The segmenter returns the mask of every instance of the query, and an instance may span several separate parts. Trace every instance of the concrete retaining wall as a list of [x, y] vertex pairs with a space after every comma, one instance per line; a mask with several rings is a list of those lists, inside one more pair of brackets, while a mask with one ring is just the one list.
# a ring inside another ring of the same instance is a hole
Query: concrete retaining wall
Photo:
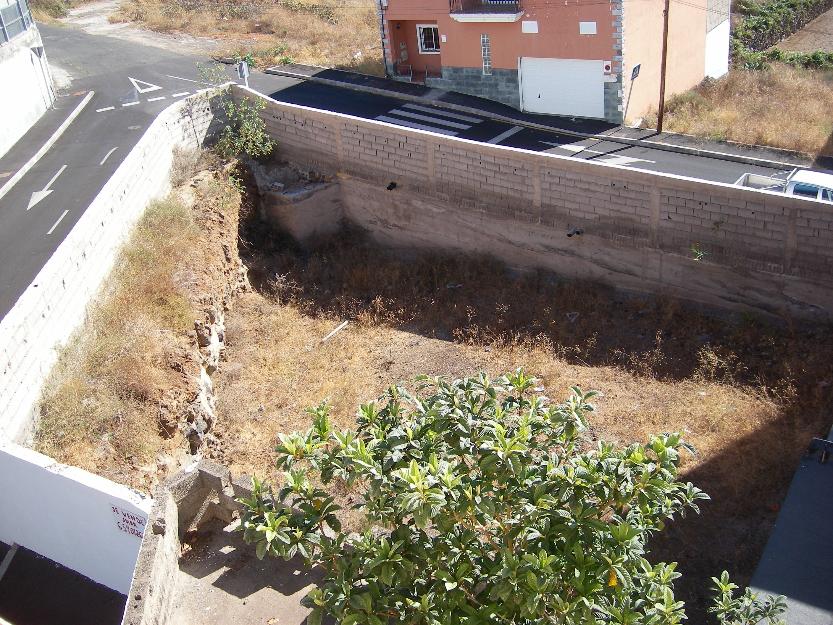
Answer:
[[54, 102], [54, 91], [45, 53], [39, 56], [34, 50], [43, 47], [39, 31], [35, 26], [31, 26], [27, 32], [0, 46], [0, 84], [4, 85], [7, 91], [6, 95], [0, 98], [0, 156], [4, 155], [28, 130]]
[[220, 519], [229, 524], [241, 511], [243, 506], [235, 500], [251, 497], [252, 485], [250, 478], [243, 477], [233, 480], [228, 469], [207, 461], [202, 461], [176, 475], [156, 490], [147, 530], [142, 541], [122, 625], [163, 625], [169, 622], [177, 590], [176, 583], [181, 547], [181, 539], [185, 531], [196, 528], [213, 519]]
[[208, 95], [202, 94], [173, 105], [159, 115], [120, 166], [12, 309], [0, 323], [0, 436], [20, 443], [31, 435], [34, 423], [34, 409], [43, 384], [57, 357], [57, 351], [84, 321], [87, 307], [111, 269], [117, 251], [149, 203], [168, 193], [172, 154], [174, 146], [200, 147], [213, 117]]
[[[262, 115], [284, 158], [341, 177], [345, 215], [383, 241], [402, 246], [430, 246], [491, 253], [513, 265], [546, 268], [571, 278], [598, 280], [623, 289], [647, 292], [663, 291], [693, 301], [733, 309], [752, 309], [774, 314], [830, 318], [833, 305], [833, 212], [828, 204], [666, 174], [653, 173], [459, 139], [275, 101], [269, 99]], [[235, 98], [254, 94], [234, 86]], [[398, 184], [394, 191], [385, 190], [390, 181]]]
[[9, 443], [0, 443], [0, 542], [19, 544], [121, 593], [128, 592], [151, 505], [150, 500], [123, 486], [77, 468], [61, 465], [41, 454]]

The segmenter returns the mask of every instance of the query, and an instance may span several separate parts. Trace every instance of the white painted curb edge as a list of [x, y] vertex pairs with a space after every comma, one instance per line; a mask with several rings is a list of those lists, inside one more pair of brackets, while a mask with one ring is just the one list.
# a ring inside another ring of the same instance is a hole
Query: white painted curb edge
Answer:
[[0, 188], [0, 199], [2, 199], [11, 189], [44, 155], [48, 151], [83, 110], [93, 97], [95, 92], [90, 90], [85, 97], [67, 118], [58, 128], [42, 147], [21, 167], [19, 171]]

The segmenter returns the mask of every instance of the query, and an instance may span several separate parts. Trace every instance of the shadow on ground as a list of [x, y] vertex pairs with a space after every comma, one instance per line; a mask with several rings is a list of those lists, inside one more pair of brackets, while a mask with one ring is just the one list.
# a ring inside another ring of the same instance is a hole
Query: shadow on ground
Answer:
[[620, 367], [636, 375], [669, 381], [702, 380], [745, 388], [778, 403], [781, 417], [746, 437], [732, 441], [725, 451], [701, 463], [685, 476], [713, 496], [702, 507], [702, 514], [673, 522], [665, 533], [654, 541], [652, 558], [679, 562], [684, 575], [678, 597], [688, 602], [691, 622], [712, 622], [705, 612], [711, 594], [709, 578], [726, 568], [740, 583], [748, 584], [804, 448], [814, 436], [828, 433], [833, 412], [833, 333], [829, 326], [802, 324], [789, 319], [766, 319], [752, 314], [716, 313], [665, 296], [629, 296], [602, 285], [567, 281], [542, 271], [517, 275], [492, 259], [394, 253], [376, 247], [360, 232], [350, 229], [306, 249], [254, 222], [242, 225], [242, 248], [253, 285], [268, 297], [293, 304], [311, 316], [328, 315], [362, 324], [384, 324], [433, 338], [479, 344], [525, 342], [546, 346], [555, 356], [579, 365]]
[[221, 521], [213, 521], [202, 528], [189, 544], [190, 549], [180, 562], [180, 575], [173, 623], [279, 623], [283, 625], [300, 625], [305, 622], [309, 610], [300, 603], [311, 587], [320, 581], [320, 576], [306, 568], [298, 558], [288, 562], [275, 558], [257, 559], [254, 546], [245, 544], [235, 526], [225, 527]]

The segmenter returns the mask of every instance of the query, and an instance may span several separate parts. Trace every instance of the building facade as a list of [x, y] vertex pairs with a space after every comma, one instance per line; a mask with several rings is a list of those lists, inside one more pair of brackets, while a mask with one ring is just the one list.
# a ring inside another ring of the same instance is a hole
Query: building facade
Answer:
[[55, 97], [52, 79], [40, 34], [32, 18], [27, 0], [0, 0], [0, 83], [5, 86], [8, 94], [0, 98], [0, 156], [6, 153], [53, 104]]
[[[603, 119], [616, 123], [643, 116], [658, 104], [663, 26], [664, 0], [377, 0], [387, 73], [392, 77], [484, 97], [529, 112]], [[673, 1], [670, 8], [667, 84], [667, 96], [694, 86], [708, 76], [717, 77], [727, 72], [729, 48], [729, 0]]]

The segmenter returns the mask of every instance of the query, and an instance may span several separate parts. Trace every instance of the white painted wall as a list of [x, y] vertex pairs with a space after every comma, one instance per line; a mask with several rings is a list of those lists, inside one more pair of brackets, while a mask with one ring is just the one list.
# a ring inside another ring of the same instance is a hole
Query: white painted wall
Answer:
[[[43, 46], [38, 29], [33, 25], [29, 30], [6, 43], [0, 45], [0, 82], [6, 95], [0, 98], [0, 156], [4, 155], [30, 128], [54, 102], [54, 90], [45, 52], [39, 57], [33, 49]], [[1, 7], [4, 0], [0, 0]]]
[[705, 65], [705, 75], [712, 78], [718, 78], [724, 75], [729, 71], [730, 34], [730, 19], [726, 20], [711, 30], [706, 36]]
[[[128, 593], [141, 541], [139, 534], [147, 521], [153, 501], [126, 487], [80, 469], [59, 464], [46, 456], [10, 443], [0, 442], [0, 540], [8, 544], [16, 543], [51, 559], [95, 581], [124, 594]], [[124, 523], [122, 511], [130, 515], [128, 523]], [[120, 512], [114, 515], [113, 507]]]
[[57, 351], [84, 321], [87, 307], [96, 294], [111, 268], [118, 250], [149, 203], [168, 193], [172, 153], [175, 146], [200, 147], [213, 117], [207, 97], [198, 95], [172, 105], [159, 115], [103, 188], [9, 313], [0, 322], [0, 436], [16, 442], [26, 441], [33, 431], [36, 405], [43, 384], [57, 358]]

